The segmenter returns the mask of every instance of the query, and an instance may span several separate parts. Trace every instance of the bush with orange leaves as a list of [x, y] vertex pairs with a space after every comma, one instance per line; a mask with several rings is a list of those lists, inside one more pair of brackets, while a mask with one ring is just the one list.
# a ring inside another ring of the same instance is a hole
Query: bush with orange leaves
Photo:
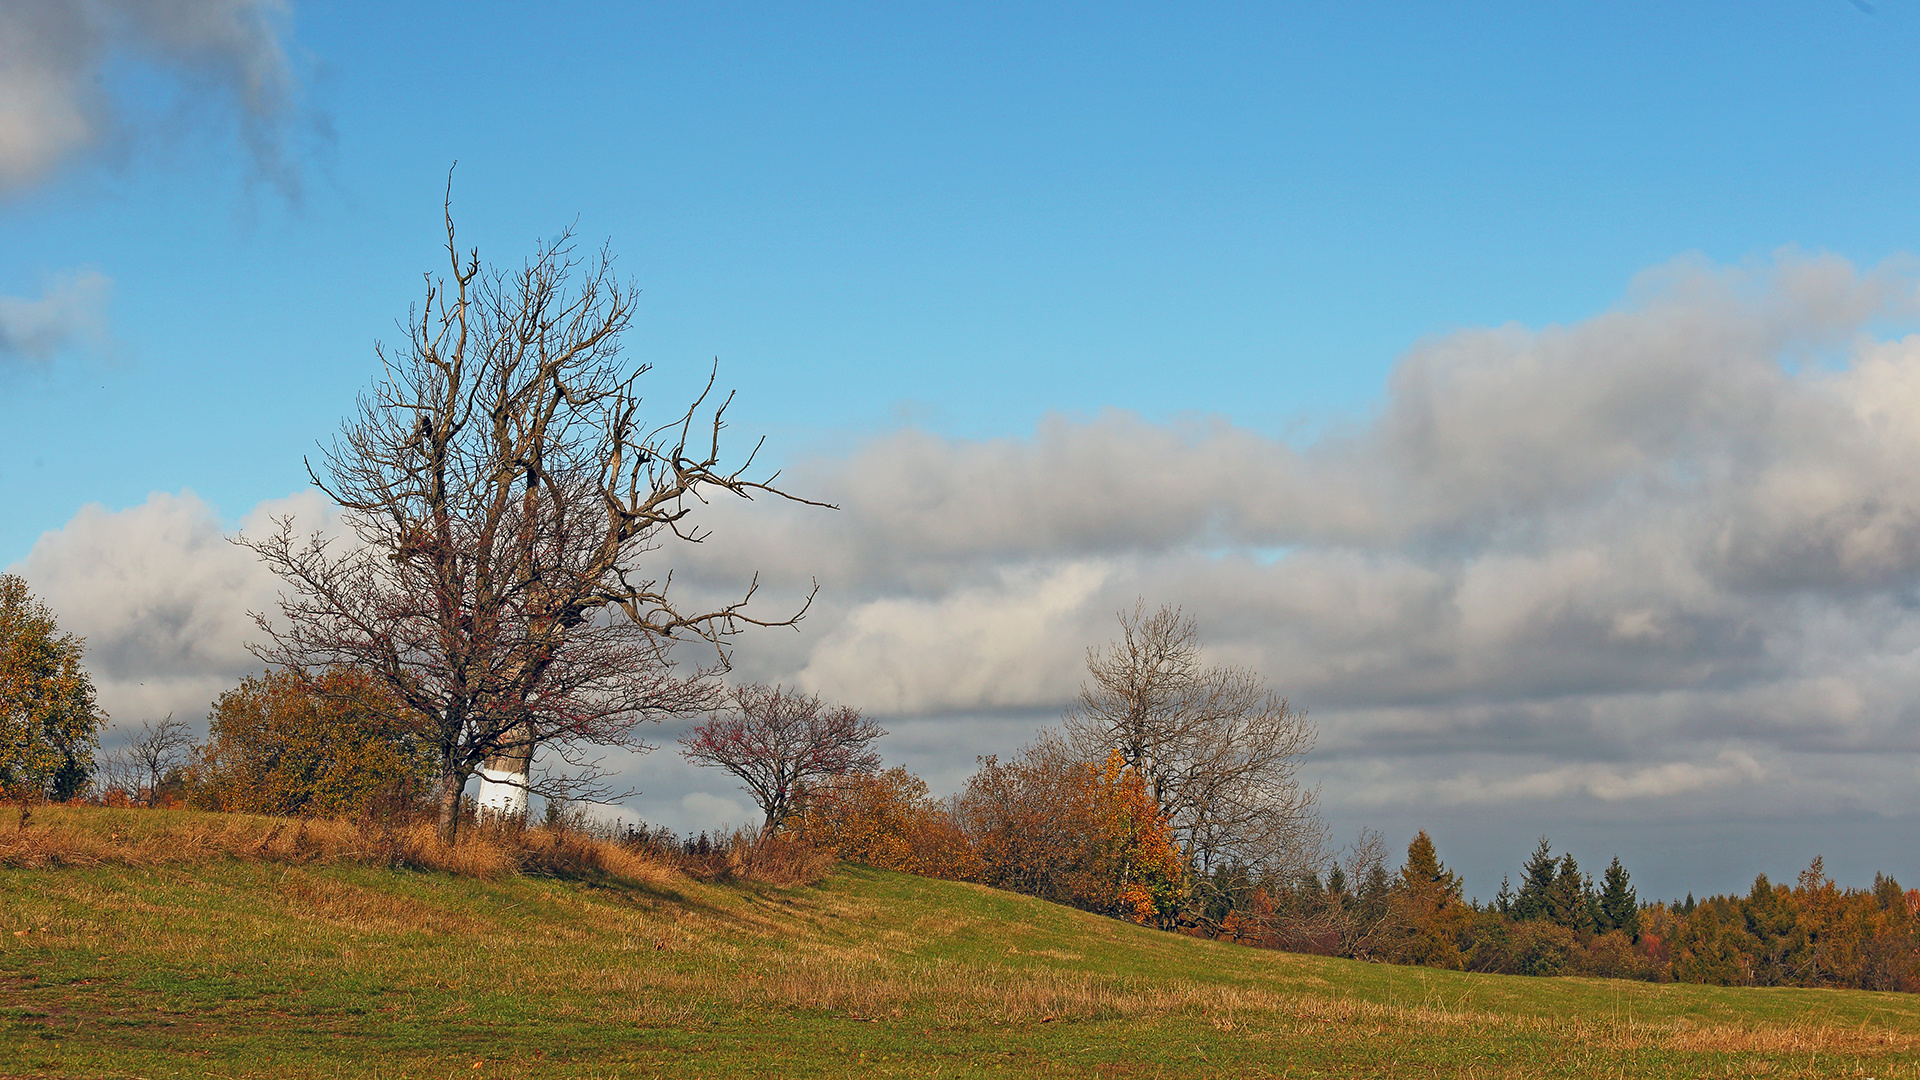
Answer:
[[980, 881], [981, 867], [974, 847], [945, 803], [930, 797], [926, 783], [903, 768], [897, 767], [875, 775], [849, 775], [835, 779], [830, 785], [804, 799], [801, 811], [786, 824], [792, 832], [851, 861], [879, 868], [954, 880]]
[[418, 718], [399, 706], [378, 682], [359, 669], [335, 666], [313, 674], [285, 668], [248, 678], [213, 702], [208, 743], [197, 748], [189, 777], [194, 805], [205, 809], [263, 814], [321, 816], [356, 813], [381, 800], [408, 807], [420, 798], [435, 767]]
[[988, 757], [955, 804], [960, 823], [974, 843], [985, 883], [1149, 925], [1170, 926], [1187, 894], [1186, 864], [1165, 817], [1147, 795], [1142, 778], [1114, 752], [1101, 765], [1081, 760], [1064, 741], [1048, 733], [1005, 764]]

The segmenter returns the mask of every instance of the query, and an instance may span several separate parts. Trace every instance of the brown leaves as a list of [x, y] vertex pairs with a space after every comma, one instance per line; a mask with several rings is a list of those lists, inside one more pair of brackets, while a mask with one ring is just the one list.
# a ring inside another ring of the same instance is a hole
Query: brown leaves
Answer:
[[213, 703], [208, 744], [200, 748], [195, 762], [196, 800], [215, 809], [256, 813], [328, 815], [358, 811], [373, 800], [397, 791], [408, 804], [419, 795], [437, 765], [426, 750], [428, 735], [421, 717], [403, 708], [369, 674], [336, 666], [311, 679], [291, 670], [250, 677]]

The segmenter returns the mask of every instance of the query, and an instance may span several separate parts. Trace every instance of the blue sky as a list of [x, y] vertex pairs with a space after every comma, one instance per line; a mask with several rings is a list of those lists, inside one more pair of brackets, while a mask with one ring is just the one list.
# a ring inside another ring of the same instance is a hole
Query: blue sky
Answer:
[[[19, 6], [13, 52], [0, 51], [0, 118], [8, 86], [71, 91], [90, 132], [61, 143], [1, 133], [0, 338], [0, 557], [57, 596], [60, 539], [88, 503], [121, 521], [165, 492], [226, 530], [304, 486], [301, 458], [329, 435], [373, 373], [373, 352], [442, 263], [439, 211], [450, 167], [461, 240], [508, 264], [563, 227], [612, 246], [644, 294], [629, 354], [657, 366], [656, 400], [677, 407], [717, 356], [742, 436], [767, 434], [771, 459], [832, 488], [864, 457], [909, 437], [950, 463], [1001, 444], [1040, 454], [1051, 422], [1077, 438], [1132, 424], [1132, 444], [1175, 430], [1191, 449], [1210, 423], [1309, 456], [1387, 436], [1396, 382], [1483, 327], [1590, 327], [1695, 271], [1722, 284], [1729, 304], [1793, 292], [1776, 268], [1837, 256], [1863, 281], [1879, 267], [1903, 288], [1920, 245], [1919, 14], [1911, 2], [1399, 5], [905, 5], [719, 6], [292, 3], [260, 20], [252, 4], [180, 4], [177, 25], [104, 1]], [[1030, 552], [1019, 567], [988, 553], [944, 586], [850, 578], [818, 641], [932, 593], [948, 597], [1098, 559], [1218, 558], [1244, 548], [1279, 575], [1302, 549], [1430, 561], [1459, 531], [1357, 541], [1321, 519], [1262, 532]], [[897, 730], [925, 731], [922, 768], [998, 750], [1057, 713], [1059, 687], [1039, 684], [1024, 698], [888, 699]], [[1474, 811], [1342, 799], [1335, 788], [1387, 760], [1361, 720], [1365, 695], [1311, 678], [1323, 689], [1336, 769], [1322, 779], [1338, 825], [1379, 822], [1485, 834]], [[1529, 776], [1611, 767], [1623, 782], [1669, 765], [1771, 776], [1770, 734], [1717, 729], [1684, 759], [1528, 737]], [[1570, 695], [1672, 694], [1670, 677], [1628, 664], [1616, 682], [1545, 691], [1469, 680], [1392, 707], [1451, 709], [1554, 709]], [[1863, 341], [1897, 341], [1913, 312], [1890, 302], [1821, 328], [1769, 338], [1776, 360], [1849, 370]], [[1543, 829], [1572, 836], [1606, 816], [1580, 801], [1523, 804], [1497, 851], [1461, 850], [1474, 890], [1489, 895]], [[1813, 799], [1776, 877], [1854, 814], [1895, 836], [1920, 811]], [[1187, 601], [1281, 686], [1290, 682], [1255, 613]], [[1532, 527], [1633, 562], [1617, 535], [1538, 511]], [[819, 655], [784, 647], [756, 670], [843, 689]], [[1887, 742], [1846, 745], [1911, 758], [1905, 713], [1865, 695]], [[1103, 562], [1111, 576], [1073, 601], [1104, 619], [1112, 593], [1157, 578]], [[1763, 806], [1727, 795], [1725, 836], [1766, 836]], [[648, 787], [724, 801], [729, 785], [662, 777]], [[1660, 803], [1615, 829], [1653, 852]], [[1729, 661], [1686, 686], [1759, 690]], [[692, 826], [703, 803], [678, 797], [640, 812]], [[1909, 577], [1873, 578], [1878, 603], [1908, 604]], [[1875, 840], [1827, 862], [1870, 875]], [[212, 659], [183, 710], [241, 661]], [[1904, 666], [1909, 650], [1891, 629], [1872, 654]], [[1520, 766], [1448, 763], [1457, 779]], [[1796, 674], [1820, 685], [1854, 678], [1837, 667]], [[1092, 614], [1064, 656], [1101, 639]], [[129, 696], [117, 719], [171, 704]], [[1772, 326], [1769, 303], [1755, 300], [1744, 325]], [[27, 342], [23, 311], [54, 330]], [[1726, 700], [1674, 707], [1722, 716]]]
[[451, 163], [462, 235], [505, 262], [573, 221], [589, 244], [609, 238], [646, 296], [633, 350], [674, 377], [718, 355], [746, 426], [773, 434], [779, 455], [912, 421], [963, 434], [1021, 434], [1047, 411], [1209, 412], [1276, 433], [1315, 428], [1372, 407], [1392, 362], [1419, 338], [1460, 326], [1574, 321], [1613, 304], [1636, 272], [1688, 251], [1732, 262], [1793, 245], [1872, 263], [1915, 248], [1914, 11], [1812, 1], [1763, 5], [1210, 6], [1177, 12], [1112, 5], [710, 8], [295, 5], [283, 26], [295, 101], [275, 123], [299, 201], [261, 183], [217, 91], [187, 91], [164, 65], [107, 62], [128, 131], [0, 203], [0, 290], [29, 297], [53, 274], [87, 265], [112, 278], [111, 349], [7, 376], [3, 483], [13, 496], [0, 544], [10, 560], [87, 499], [118, 506], [186, 483], [231, 513], [298, 480], [297, 462], [368, 378], [371, 341], [391, 334], [435, 258], [438, 201]]

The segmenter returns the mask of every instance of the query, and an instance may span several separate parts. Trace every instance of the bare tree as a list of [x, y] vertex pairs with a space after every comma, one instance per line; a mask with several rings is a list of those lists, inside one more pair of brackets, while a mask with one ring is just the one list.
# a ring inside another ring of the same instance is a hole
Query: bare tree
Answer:
[[118, 759], [109, 767], [109, 774], [125, 771], [125, 784], [130, 794], [151, 806], [168, 774], [187, 765], [187, 752], [190, 745], [189, 725], [176, 719], [170, 713], [158, 723], [142, 720], [140, 733], [114, 758]]
[[1324, 865], [1325, 828], [1317, 814], [1317, 790], [1304, 787], [1296, 777], [1297, 764], [1314, 743], [1315, 732], [1302, 711], [1293, 708], [1250, 670], [1204, 666], [1195, 621], [1171, 605], [1148, 614], [1143, 602], [1119, 614], [1121, 637], [1106, 648], [1088, 650], [1090, 681], [1066, 716], [1066, 734], [1090, 761], [1115, 748], [1143, 778], [1149, 794], [1165, 814], [1203, 882], [1219, 867], [1235, 865], [1255, 880], [1291, 881]]
[[[577, 256], [570, 231], [542, 247], [515, 273], [482, 267], [477, 250], [461, 254], [448, 208], [446, 224], [450, 277], [428, 279], [425, 301], [402, 325], [408, 340], [400, 350], [375, 349], [385, 371], [310, 476], [341, 508], [352, 538], [296, 537], [289, 519], [264, 536], [241, 539], [287, 583], [279, 621], [255, 615], [268, 640], [256, 653], [270, 663], [309, 671], [344, 664], [366, 671], [420, 718], [440, 767], [435, 786], [442, 839], [453, 840], [463, 787], [486, 759], [523, 761], [540, 745], [564, 761], [560, 795], [595, 795], [592, 745], [640, 747], [640, 722], [709, 707], [733, 636], [747, 626], [792, 625], [804, 612], [767, 620], [747, 613], [757, 576], [731, 602], [689, 608], [668, 593], [671, 575], [644, 567], [644, 558], [674, 540], [697, 542], [706, 535], [688, 517], [713, 494], [790, 496], [749, 475], [753, 453], [737, 467], [723, 466], [719, 440], [728, 399], [710, 406], [711, 387], [662, 427], [642, 423], [637, 382], [649, 367], [624, 363], [618, 341], [630, 323], [636, 289], [614, 276], [611, 254]], [[676, 670], [668, 650], [686, 639], [711, 646], [708, 659], [690, 671]]]
[[869, 745], [886, 732], [851, 708], [826, 704], [818, 696], [751, 683], [731, 690], [728, 710], [713, 715], [682, 737], [683, 756], [697, 765], [721, 767], [741, 779], [765, 815], [764, 830], [778, 828], [796, 809], [810, 788], [843, 776], [874, 774], [881, 760]]
[[1389, 900], [1391, 876], [1387, 868], [1387, 850], [1382, 833], [1363, 827], [1354, 840], [1343, 848], [1339, 865], [1341, 888], [1328, 890], [1329, 910], [1337, 931], [1339, 955], [1358, 959], [1377, 959], [1389, 948], [1402, 927], [1399, 914]]

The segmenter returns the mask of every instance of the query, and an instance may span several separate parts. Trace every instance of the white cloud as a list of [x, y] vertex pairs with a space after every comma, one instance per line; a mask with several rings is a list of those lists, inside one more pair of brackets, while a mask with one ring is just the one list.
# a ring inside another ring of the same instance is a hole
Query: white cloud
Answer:
[[685, 794], [679, 801], [682, 819], [690, 824], [691, 828], [714, 830], [757, 824], [762, 815], [750, 811], [736, 800], [698, 791]]
[[1749, 752], [1727, 748], [1709, 762], [1674, 761], [1627, 770], [1597, 765], [1564, 766], [1519, 776], [1489, 777], [1466, 773], [1432, 784], [1432, 794], [1443, 803], [1504, 803], [1518, 800], [1547, 799], [1578, 792], [1609, 802], [1638, 799], [1653, 799], [1744, 782], [1758, 783], [1768, 779], [1768, 772]]
[[1018, 706], [1062, 699], [1074, 691], [1091, 605], [1110, 577], [1109, 568], [1093, 562], [1073, 562], [1048, 567], [1007, 570], [993, 584], [959, 589], [938, 598], [883, 597], [856, 606], [821, 638], [797, 678], [800, 687], [868, 710], [895, 714]]
[[[102, 73], [109, 62], [130, 57], [174, 76], [182, 92], [228, 104], [259, 173], [293, 195], [296, 179], [284, 156], [285, 128], [291, 112], [294, 84], [280, 40], [288, 5], [280, 0], [13, 0], [0, 7], [0, 190], [30, 186], [44, 178], [64, 161], [123, 132], [129, 102], [114, 102]], [[151, 124], [154, 119], [135, 108], [137, 121]]]
[[77, 344], [100, 348], [108, 341], [105, 310], [112, 291], [112, 280], [95, 270], [84, 269], [54, 276], [39, 298], [0, 296], [0, 367], [10, 364], [43, 363]]
[[[86, 637], [86, 664], [95, 679], [103, 707], [123, 726], [170, 713], [197, 722], [215, 696], [260, 666], [245, 648], [258, 634], [248, 612], [274, 612], [280, 584], [250, 552], [229, 542], [214, 509], [189, 490], [176, 495], [156, 492], [142, 504], [114, 512], [96, 504], [83, 507], [67, 525], [40, 538], [23, 561], [12, 568], [55, 613], [64, 629]], [[258, 530], [269, 514], [293, 514], [304, 524], [325, 528], [334, 520], [317, 495], [301, 495], [260, 504], [244, 524]]]
[[[1875, 749], [1913, 764], [1920, 728], [1920, 490], [1910, 478], [1920, 450], [1920, 337], [1877, 341], [1869, 327], [1915, 316], [1913, 277], [1786, 252], [1770, 262], [1721, 269], [1688, 259], [1643, 275], [1622, 307], [1570, 326], [1465, 331], [1419, 345], [1396, 370], [1379, 412], [1367, 422], [1302, 448], [1215, 420], [1160, 424], [1126, 413], [1045, 421], [1029, 440], [959, 440], [905, 430], [845, 456], [788, 470], [793, 489], [843, 506], [837, 513], [783, 506], [720, 507], [713, 543], [691, 555], [694, 580], [728, 580], [758, 568], [772, 581], [820, 577], [825, 600], [764, 677], [781, 677], [895, 717], [1056, 716], [1079, 683], [1083, 650], [1111, 636], [1111, 613], [1137, 596], [1180, 603], [1197, 616], [1217, 659], [1258, 668], [1321, 723], [1324, 768], [1375, 761], [1385, 796], [1406, 805], [1440, 797], [1434, 776], [1466, 777], [1483, 803], [1553, 800], [1670, 808], [1687, 799], [1736, 799], [1759, 782], [1747, 763]], [[1477, 754], [1473, 772], [1434, 773], [1432, 756]], [[1800, 783], [1781, 798], [1830, 802], [1831, 788]], [[946, 752], [969, 757], [967, 725], [954, 724]], [[1920, 801], [1891, 785], [1876, 793], [1915, 813]], [[1721, 756], [1730, 739], [1751, 759]]]

